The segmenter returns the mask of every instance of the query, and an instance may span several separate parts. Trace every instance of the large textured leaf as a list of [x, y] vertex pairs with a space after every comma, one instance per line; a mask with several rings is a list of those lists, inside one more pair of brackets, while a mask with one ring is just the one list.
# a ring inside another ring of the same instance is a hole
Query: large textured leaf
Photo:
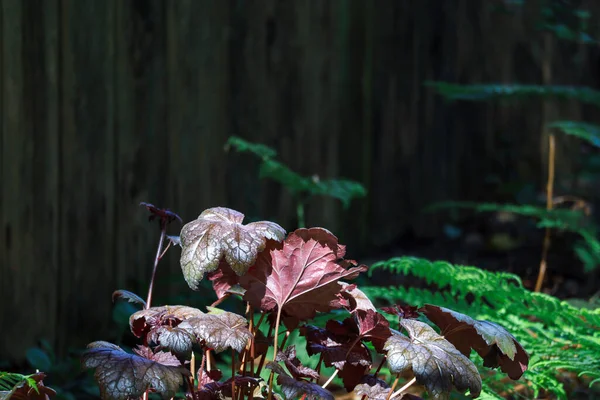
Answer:
[[85, 368], [95, 368], [95, 377], [99, 385], [102, 399], [107, 400], [126, 400], [133, 397], [141, 397], [146, 390], [150, 389], [159, 394], [161, 398], [168, 399], [175, 396], [177, 391], [184, 381], [183, 377], [189, 373], [185, 368], [166, 365], [139, 355], [126, 353], [119, 347], [111, 343], [99, 341], [89, 344], [82, 357], [82, 363]]
[[357, 396], [364, 396], [368, 400], [386, 400], [390, 393], [391, 389], [386, 382], [372, 375], [368, 375], [362, 378], [362, 382], [355, 387], [354, 392]]
[[519, 379], [528, 368], [529, 356], [515, 338], [505, 329], [499, 325], [488, 321], [475, 320], [468, 316], [443, 307], [431, 305], [425, 305], [420, 310], [441, 329], [443, 336], [468, 358], [472, 347], [484, 360], [484, 366], [494, 368], [500, 366], [503, 372], [507, 373], [512, 379]]
[[206, 346], [213, 349], [217, 352], [221, 352], [228, 348], [232, 348], [239, 352], [243, 350], [251, 339], [252, 335], [247, 326], [247, 320], [242, 316], [229, 312], [222, 311], [218, 313], [206, 314], [199, 317], [189, 319], [181, 323], [178, 327], [194, 334], [198, 341], [204, 342]]
[[150, 331], [147, 337], [149, 342], [159, 345], [164, 348], [168, 349], [178, 356], [184, 358], [190, 355], [192, 348], [194, 337], [189, 331], [178, 326], [173, 327], [169, 326], [159, 326]]
[[301, 229], [290, 234], [281, 245], [269, 247], [259, 255], [253, 268], [245, 275], [240, 278], [240, 285], [246, 289], [244, 299], [265, 312], [274, 312], [280, 309], [283, 315], [298, 320], [307, 320], [315, 316], [316, 312], [326, 312], [334, 308], [333, 303], [342, 288], [338, 281], [344, 279], [354, 279], [359, 273], [367, 270], [366, 266], [362, 266], [348, 268], [348, 263], [342, 260], [345, 253], [344, 248], [337, 245], [337, 238], [327, 230], [316, 228], [312, 229]]
[[183, 321], [187, 319], [204, 315], [204, 313], [197, 309], [192, 307], [177, 305], [172, 306], [164, 306], [152, 307], [148, 309], [141, 310], [131, 315], [129, 319], [130, 328], [133, 334], [139, 337], [146, 335], [153, 329], [163, 326], [168, 326], [172, 327], [176, 326]]
[[449, 342], [437, 333], [428, 325], [417, 320], [405, 319], [400, 322], [401, 326], [407, 331], [408, 337], [396, 331], [387, 341], [384, 348], [387, 352], [387, 361], [391, 371], [397, 373], [412, 370], [418, 382], [424, 385], [435, 398], [448, 398], [453, 385], [460, 391], [470, 390], [472, 395], [476, 397], [481, 391], [482, 382], [478, 371], [475, 365]]
[[273, 370], [277, 375], [278, 373], [277, 382], [281, 387], [281, 389], [286, 399], [296, 399], [305, 395], [305, 399], [310, 400], [334, 400], [334, 396], [330, 392], [323, 388], [318, 384], [302, 380], [297, 380], [287, 374], [283, 368], [278, 364], [274, 362], [268, 362], [265, 368]]
[[206, 209], [196, 220], [190, 222], [183, 227], [180, 236], [182, 250], [180, 262], [184, 276], [189, 286], [194, 290], [198, 289], [198, 285], [206, 273], [217, 269], [221, 260], [225, 260], [236, 274], [243, 275], [255, 261], [258, 253], [264, 249], [267, 239], [281, 241], [285, 236], [285, 230], [276, 223], [268, 221], [254, 222], [246, 225], [242, 224], [245, 215], [237, 211], [222, 207]]

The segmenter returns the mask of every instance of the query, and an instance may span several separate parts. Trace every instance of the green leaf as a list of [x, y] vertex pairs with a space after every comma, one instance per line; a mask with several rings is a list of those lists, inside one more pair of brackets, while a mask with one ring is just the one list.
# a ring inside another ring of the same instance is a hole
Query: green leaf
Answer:
[[49, 372], [52, 368], [52, 363], [50, 358], [46, 352], [39, 348], [33, 348], [27, 349], [26, 354], [26, 358], [29, 363], [32, 367], [41, 371]]
[[506, 98], [512, 98], [516, 99], [520, 98], [533, 97], [547, 98], [552, 97], [560, 99], [572, 99], [580, 101], [584, 103], [600, 107], [600, 91], [595, 90], [587, 87], [567, 86], [553, 86], [531, 85], [509, 84], [476, 84], [464, 85], [445, 82], [427, 81], [425, 85], [434, 89], [441, 95], [449, 100], [456, 100], [479, 101]]
[[596, 147], [600, 147], [600, 126], [583, 122], [575, 121], [558, 121], [550, 124], [549, 127], [554, 128], [560, 130], [566, 134], [578, 137], [585, 140]]

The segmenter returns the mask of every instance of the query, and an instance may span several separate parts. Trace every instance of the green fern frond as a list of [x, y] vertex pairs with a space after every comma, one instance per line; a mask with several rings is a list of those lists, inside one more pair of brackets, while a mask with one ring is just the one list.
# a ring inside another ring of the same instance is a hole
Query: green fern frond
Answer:
[[[535, 293], [525, 289], [517, 276], [506, 273], [494, 273], [467, 266], [456, 266], [446, 262], [435, 262], [413, 257], [400, 257], [377, 263], [371, 266], [369, 274], [379, 271], [422, 279], [436, 289], [370, 286], [360, 288], [371, 298], [393, 303], [402, 302], [417, 306], [429, 303], [447, 307], [479, 319], [495, 322], [507, 328], [521, 343], [531, 356], [530, 367], [522, 379], [536, 392], [542, 389], [560, 398], [567, 398], [562, 382], [557, 377], [558, 370], [568, 370], [578, 374], [582, 374], [594, 384], [598, 385], [600, 376], [600, 309], [577, 308], [566, 302], [542, 293]], [[494, 388], [494, 375], [484, 374], [484, 381], [490, 388]], [[498, 394], [488, 389], [487, 393]], [[506, 388], [506, 381], [501, 388]]]
[[37, 386], [37, 382], [29, 375], [25, 375], [14, 373], [0, 371], [0, 391], [8, 392], [12, 391], [15, 387], [19, 386], [25, 383], [36, 391], [36, 393], [39, 393], [39, 390]]
[[521, 99], [519, 98], [538, 97], [544, 98], [551, 97], [559, 99], [571, 99], [578, 100], [584, 103], [600, 107], [600, 91], [595, 90], [588, 87], [564, 86], [523, 85], [517, 84], [474, 84], [464, 85], [445, 82], [428, 81], [425, 85], [434, 89], [441, 95], [449, 100], [479, 101], [506, 98]]
[[269, 178], [279, 183], [289, 190], [294, 195], [298, 195], [302, 194], [326, 196], [332, 197], [340, 200], [345, 208], [349, 206], [352, 199], [366, 196], [366, 190], [362, 184], [354, 181], [343, 179], [332, 179], [322, 180], [315, 176], [303, 176], [290, 169], [289, 167], [274, 159], [277, 154], [275, 150], [265, 145], [253, 143], [237, 137], [230, 137], [226, 146], [235, 148], [239, 152], [248, 152], [260, 158], [261, 159], [260, 174], [260, 178]]
[[600, 126], [588, 123], [577, 121], [557, 121], [548, 125], [549, 128], [557, 129], [568, 135], [575, 136], [585, 140], [589, 143], [597, 147], [600, 147]]

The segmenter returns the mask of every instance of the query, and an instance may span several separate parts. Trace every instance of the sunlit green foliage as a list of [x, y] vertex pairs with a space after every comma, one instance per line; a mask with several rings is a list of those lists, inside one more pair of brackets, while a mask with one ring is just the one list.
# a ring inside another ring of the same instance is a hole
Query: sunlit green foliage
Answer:
[[316, 176], [303, 176], [297, 173], [284, 164], [274, 159], [277, 154], [275, 150], [265, 145], [261, 144], [252, 143], [238, 137], [232, 137], [227, 141], [227, 146], [235, 149], [240, 152], [248, 152], [260, 158], [261, 160], [260, 177], [272, 179], [282, 185], [294, 195], [318, 195], [334, 197], [340, 200], [345, 207], [349, 206], [352, 199], [366, 196], [366, 189], [359, 183], [351, 180], [341, 179], [327, 179], [323, 180]]
[[13, 373], [0, 371], [0, 391], [4, 391], [9, 392], [14, 388], [20, 384], [25, 383], [39, 393], [36, 381], [32, 377], [32, 375], [22, 375], [17, 373]]
[[[519, 277], [508, 273], [492, 273], [473, 267], [452, 265], [446, 262], [436, 262], [410, 257], [401, 257], [374, 264], [370, 269], [370, 275], [376, 273], [393, 274], [422, 279], [428, 286], [423, 288], [402, 285], [385, 287], [376, 286], [360, 287], [368, 296], [379, 303], [404, 303], [417, 306], [429, 303], [447, 307], [479, 319], [495, 322], [508, 329], [531, 355], [530, 367], [521, 380], [516, 382], [501, 380], [502, 374], [482, 373], [487, 398], [506, 398], [501, 393], [510, 393], [520, 382], [530, 386], [536, 397], [542, 389], [561, 399], [567, 399], [567, 392], [559, 377], [562, 370], [568, 370], [587, 378], [592, 389], [600, 387], [600, 308], [595, 309], [577, 308], [566, 302], [545, 294], [532, 292], [524, 288]], [[473, 357], [473, 361], [478, 363], [478, 357]]]

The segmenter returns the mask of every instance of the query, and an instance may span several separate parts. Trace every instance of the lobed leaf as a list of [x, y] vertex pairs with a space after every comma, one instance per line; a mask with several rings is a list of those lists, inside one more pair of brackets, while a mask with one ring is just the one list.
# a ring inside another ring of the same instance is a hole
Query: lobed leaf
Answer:
[[[95, 369], [95, 377], [100, 387], [101, 397], [105, 400], [126, 400], [132, 397], [141, 397], [146, 390], [156, 391], [162, 399], [168, 399], [175, 396], [184, 379], [189, 373], [185, 368], [162, 364], [158, 361], [169, 360], [167, 356], [159, 355], [153, 360], [134, 354], [125, 353], [120, 347], [107, 342], [99, 341], [88, 344], [88, 349], [82, 354], [82, 364], [84, 368]], [[172, 358], [169, 362], [173, 363]]]
[[223, 258], [237, 275], [243, 275], [255, 261], [258, 253], [265, 248], [267, 239], [281, 241], [285, 236], [285, 230], [276, 223], [268, 221], [255, 222], [245, 225], [241, 224], [245, 216], [237, 211], [222, 207], [216, 207], [205, 210], [196, 220], [190, 222], [183, 227], [180, 236], [182, 250], [180, 262], [185, 280], [192, 289], [197, 290], [199, 283], [206, 273], [215, 271]]
[[409, 337], [395, 331], [385, 344], [384, 348], [387, 352], [387, 362], [393, 374], [412, 370], [418, 382], [424, 385], [435, 398], [448, 398], [453, 385], [460, 391], [470, 390], [472, 396], [477, 397], [481, 391], [482, 384], [480, 375], [475, 365], [443, 337], [439, 335], [428, 325], [416, 320], [406, 319], [399, 322], [407, 332]]
[[259, 255], [255, 264], [246, 275], [240, 277], [240, 285], [246, 289], [244, 300], [248, 301], [255, 307], [269, 313], [280, 311], [288, 328], [299, 320], [307, 320], [313, 318], [317, 312], [327, 312], [335, 308], [335, 302], [342, 287], [338, 282], [343, 279], [354, 279], [359, 273], [368, 270], [365, 265], [348, 267], [350, 262], [342, 260], [346, 249], [338, 243], [337, 238], [327, 230], [320, 228], [300, 229], [290, 234], [282, 244], [272, 244]]
[[[43, 379], [47, 376], [42, 371], [34, 374], [25, 376], [14, 374], [6, 374], [9, 376], [4, 376], [0, 372], [0, 377], [5, 379], [11, 376], [17, 376], [21, 379], [15, 379], [14, 386], [10, 390], [0, 391], [0, 400], [48, 400], [55, 397], [57, 395], [56, 391], [51, 388], [43, 385]], [[2, 384], [0, 387], [4, 388]]]
[[492, 322], [476, 320], [468, 316], [446, 308], [427, 304], [420, 309], [425, 315], [441, 329], [444, 336], [451, 343], [463, 354], [468, 357], [473, 348], [484, 360], [484, 366], [494, 368], [500, 366], [502, 371], [508, 374], [511, 379], [519, 379], [528, 368], [529, 356], [513, 335], [501, 326]]
[[314, 370], [310, 368], [303, 366], [296, 356], [296, 351], [294, 345], [287, 347], [284, 351], [278, 352], [276, 357], [276, 361], [284, 362], [288, 370], [292, 376], [296, 379], [304, 378], [308, 378], [319, 379], [320, 375]]
[[198, 341], [203, 342], [208, 347], [214, 350], [218, 353], [223, 351], [228, 348], [232, 348], [238, 352], [241, 352], [252, 338], [252, 334], [247, 327], [247, 320], [242, 316], [229, 312], [219, 310], [219, 314], [205, 314], [199, 317], [189, 319], [181, 323], [179, 327], [194, 335]]
[[297, 380], [288, 375], [280, 365], [274, 362], [268, 362], [265, 367], [272, 370], [278, 374], [277, 382], [281, 387], [281, 389], [286, 399], [293, 399], [305, 396], [304, 398], [308, 400], [334, 400], [334, 396], [327, 390], [323, 388], [318, 384], [302, 380]]
[[136, 312], [130, 316], [129, 321], [130, 328], [133, 334], [137, 337], [141, 337], [146, 335], [152, 330], [165, 325], [172, 327], [176, 326], [187, 319], [204, 315], [202, 311], [192, 307], [176, 305], [174, 306], [163, 306], [153, 307]]

